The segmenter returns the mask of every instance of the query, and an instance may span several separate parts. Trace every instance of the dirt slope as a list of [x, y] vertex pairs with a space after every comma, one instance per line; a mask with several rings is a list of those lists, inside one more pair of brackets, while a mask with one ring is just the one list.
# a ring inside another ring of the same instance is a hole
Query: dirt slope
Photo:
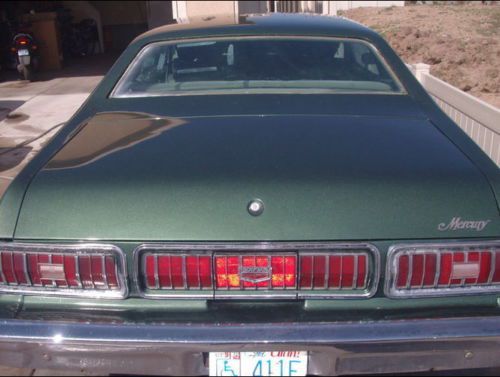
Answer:
[[407, 64], [423, 62], [431, 65], [431, 73], [449, 83], [500, 108], [500, 5], [484, 5], [478, 2], [474, 4], [454, 5], [411, 5], [403, 7], [377, 8], [359, 8], [346, 11], [342, 15], [362, 23], [381, 33]]

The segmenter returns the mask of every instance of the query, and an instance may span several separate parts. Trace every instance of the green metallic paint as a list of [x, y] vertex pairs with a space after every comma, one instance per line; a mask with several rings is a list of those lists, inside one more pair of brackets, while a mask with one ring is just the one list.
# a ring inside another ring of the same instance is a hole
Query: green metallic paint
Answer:
[[[36, 176], [26, 193], [15, 235], [15, 239], [79, 239], [172, 241], [357, 240], [455, 237], [494, 236], [500, 225], [495, 202], [489, 184], [472, 163], [431, 124], [421, 119], [365, 116], [260, 116], [157, 119], [134, 113], [102, 114], [94, 117]], [[491, 220], [481, 233], [473, 229], [438, 231], [438, 225], [458, 216], [470, 220]], [[266, 204], [264, 213], [257, 217], [248, 215], [247, 203], [254, 198], [260, 198]]]
[[19, 295], [0, 295], [0, 318], [6, 319], [15, 318], [20, 311], [22, 310], [23, 306], [23, 297]]
[[[383, 267], [389, 245], [399, 242], [476, 239], [500, 239], [499, 209], [500, 189], [500, 171], [481, 149], [439, 109], [401, 60], [380, 36], [363, 26], [337, 18], [298, 15], [244, 16], [235, 25], [179, 25], [162, 28], [138, 38], [127, 48], [86, 102], [67, 124], [24, 169], [14, 181], [0, 202], [0, 239], [53, 242], [57, 239], [87, 240], [91, 238], [104, 239], [122, 248], [129, 257], [129, 274], [133, 273], [131, 253], [140, 241], [275, 240], [361, 240], [374, 244], [381, 252]], [[240, 36], [245, 35], [290, 35], [358, 38], [373, 43], [407, 90], [408, 95], [224, 95], [210, 96], [109, 99], [108, 95], [133, 58], [145, 45], [157, 41], [216, 36]], [[168, 320], [185, 320], [188, 313], [196, 321], [253, 320], [269, 321], [269, 313], [286, 315], [288, 320], [314, 320], [430, 317], [498, 313], [498, 295], [401, 300], [383, 298], [383, 276], [376, 296], [369, 300], [328, 300], [291, 303], [217, 303], [138, 299], [132, 283], [131, 298], [115, 302], [0, 295], [0, 315], [64, 317], [69, 313], [82, 320], [93, 318], [121, 321]], [[87, 165], [55, 170], [54, 157], [64, 146], [81, 129], [98, 113], [111, 111], [152, 114], [162, 119], [183, 118], [183, 125], [91, 161]], [[493, 221], [483, 232], [437, 232], [436, 225], [455, 216]], [[267, 209], [261, 217], [252, 217], [245, 213], [245, 204], [254, 196], [263, 197]], [[290, 146], [310, 157], [301, 167], [299, 154], [290, 154]], [[216, 174], [203, 174], [202, 164], [214, 169]], [[320, 137], [321, 131], [337, 139], [329, 141]], [[207, 143], [193, 137], [195, 132], [203, 135]], [[183, 170], [175, 161], [187, 164], [190, 170]], [[317, 148], [299, 141], [315, 141]], [[263, 163], [272, 156], [274, 165]], [[223, 152], [230, 156], [223, 165]]]

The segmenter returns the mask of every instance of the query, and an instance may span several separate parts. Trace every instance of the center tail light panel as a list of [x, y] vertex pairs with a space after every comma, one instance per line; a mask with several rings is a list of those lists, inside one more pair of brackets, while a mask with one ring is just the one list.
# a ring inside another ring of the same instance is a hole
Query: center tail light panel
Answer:
[[298, 266], [298, 258], [297, 253], [291, 250], [275, 250], [262, 252], [243, 249], [238, 252], [214, 252], [214, 266], [215, 298], [223, 299], [228, 298], [276, 298], [297, 298]]
[[122, 299], [127, 297], [128, 291], [126, 261], [125, 255], [118, 247], [107, 244], [52, 244], [18, 243], [0, 243], [0, 292], [28, 295], [51, 296], [62, 296], [113, 299]]
[[492, 294], [500, 292], [500, 240], [499, 241], [461, 242], [418, 244], [402, 244], [391, 247], [388, 254], [386, 268], [385, 295], [391, 298], [406, 298], [456, 296], [471, 294]]
[[143, 244], [134, 251], [135, 279], [136, 288], [142, 297], [155, 299], [168, 298], [247, 299], [348, 298], [367, 298], [375, 295], [380, 275], [380, 254], [374, 246], [363, 243], [342, 244], [336, 243], [307, 243], [263, 242], [261, 243], [237, 243], [233, 244], [219, 243], [189, 244]]

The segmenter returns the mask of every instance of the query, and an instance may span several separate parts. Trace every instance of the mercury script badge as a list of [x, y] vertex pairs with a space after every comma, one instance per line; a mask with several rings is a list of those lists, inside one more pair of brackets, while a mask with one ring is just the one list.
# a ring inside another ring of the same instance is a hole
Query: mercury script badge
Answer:
[[475, 221], [467, 220], [463, 220], [459, 217], [453, 217], [449, 223], [440, 223], [437, 227], [439, 231], [445, 231], [449, 230], [453, 231], [458, 230], [462, 230], [464, 229], [469, 230], [482, 231], [492, 220], [479, 220]]
[[240, 266], [240, 277], [242, 281], [246, 281], [252, 283], [258, 283], [270, 280], [271, 278], [271, 273], [272, 269], [271, 267], [255, 266]]

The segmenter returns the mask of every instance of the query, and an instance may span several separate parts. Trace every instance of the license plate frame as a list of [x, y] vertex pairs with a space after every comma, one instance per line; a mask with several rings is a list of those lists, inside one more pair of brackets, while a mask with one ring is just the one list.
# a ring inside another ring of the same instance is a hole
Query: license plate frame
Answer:
[[209, 352], [209, 358], [208, 363], [210, 376], [244, 376], [248, 375], [255, 376], [306, 376], [309, 359], [308, 351], [267, 351], [265, 352]]
[[18, 56], [29, 56], [30, 54], [29, 50], [27, 49], [19, 49], [18, 52]]

